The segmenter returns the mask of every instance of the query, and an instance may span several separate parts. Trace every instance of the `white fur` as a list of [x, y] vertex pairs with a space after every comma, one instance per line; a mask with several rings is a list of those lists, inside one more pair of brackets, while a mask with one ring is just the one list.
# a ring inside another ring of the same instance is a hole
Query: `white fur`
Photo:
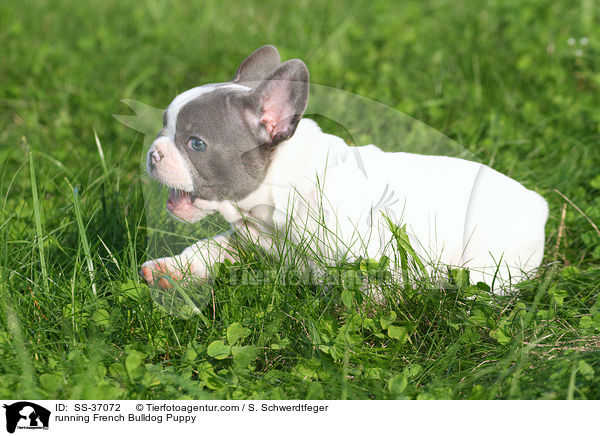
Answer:
[[[456, 158], [402, 153], [386, 153], [374, 146], [349, 147], [339, 138], [322, 132], [312, 120], [302, 119], [293, 138], [278, 145], [265, 180], [257, 190], [239, 202], [210, 202], [209, 210], [221, 212], [239, 233], [249, 232], [258, 237], [258, 243], [266, 248], [271, 248], [273, 231], [291, 229], [292, 242], [315, 234], [312, 250], [333, 262], [342, 258], [351, 260], [361, 255], [376, 259], [384, 254], [393, 257], [389, 243], [393, 236], [383, 218], [382, 212], [401, 226], [405, 225], [413, 247], [433, 269], [434, 265], [464, 266], [470, 268], [472, 280], [500, 283], [510, 281], [514, 284], [541, 264], [544, 246], [544, 227], [548, 213], [547, 203], [541, 196], [511, 179], [484, 165]], [[188, 263], [199, 263], [191, 270], [206, 271], [205, 260], [208, 254], [199, 255], [203, 241], [182, 253]], [[317, 212], [325, 221], [326, 229], [314, 217]], [[219, 254], [211, 250], [211, 260], [220, 261]]]
[[[193, 192], [193, 181], [187, 161], [183, 157], [171, 139], [166, 136], [161, 136], [155, 140], [150, 149], [147, 156], [147, 171], [167, 186], [189, 192]], [[162, 157], [159, 161], [154, 164], [155, 169], [151, 169], [150, 161], [154, 153], [159, 153]]]

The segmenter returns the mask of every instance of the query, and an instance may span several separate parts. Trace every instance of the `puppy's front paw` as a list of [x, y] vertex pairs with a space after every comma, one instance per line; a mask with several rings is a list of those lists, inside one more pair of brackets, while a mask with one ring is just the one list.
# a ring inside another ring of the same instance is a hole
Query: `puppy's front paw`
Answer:
[[182, 267], [176, 265], [172, 258], [163, 258], [146, 262], [141, 266], [140, 273], [142, 277], [149, 285], [158, 287], [165, 290], [172, 288], [172, 282], [182, 282], [184, 278], [184, 272]]

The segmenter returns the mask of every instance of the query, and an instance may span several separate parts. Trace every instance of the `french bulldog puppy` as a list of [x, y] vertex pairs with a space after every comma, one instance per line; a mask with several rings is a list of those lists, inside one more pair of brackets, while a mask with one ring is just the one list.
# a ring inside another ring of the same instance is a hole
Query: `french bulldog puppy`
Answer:
[[[166, 207], [175, 216], [188, 222], [195, 222], [217, 211], [232, 225], [231, 232], [197, 242], [177, 256], [148, 261], [142, 265], [141, 274], [149, 284], [169, 289], [171, 280], [182, 282], [207, 279], [214, 263], [237, 258], [237, 249], [245, 244], [256, 244], [280, 256], [302, 243], [304, 253], [313, 253], [330, 264], [362, 257], [376, 259], [384, 255], [393, 259], [389, 219], [399, 226], [405, 226], [411, 245], [431, 270], [440, 265], [469, 268], [471, 280], [487, 282], [499, 290], [504, 282], [517, 283], [541, 265], [544, 248], [544, 228], [548, 213], [547, 201], [514, 180], [482, 164], [451, 157], [385, 152], [373, 145], [350, 147], [340, 138], [323, 132], [312, 119], [303, 118], [309, 95], [309, 73], [304, 63], [298, 58], [281, 63], [277, 48], [268, 45], [258, 49], [241, 63], [232, 81], [196, 87], [178, 95], [164, 112], [163, 126], [147, 154], [147, 168], [150, 175], [170, 188], [170, 195]], [[309, 269], [319, 263], [308, 261]]]

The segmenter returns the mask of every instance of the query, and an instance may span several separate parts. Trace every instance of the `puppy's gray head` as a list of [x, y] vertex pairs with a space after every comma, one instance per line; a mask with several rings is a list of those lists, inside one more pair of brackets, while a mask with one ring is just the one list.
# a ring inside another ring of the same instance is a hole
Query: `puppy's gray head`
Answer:
[[257, 189], [264, 179], [271, 161], [271, 155], [277, 144], [292, 137], [308, 103], [308, 70], [303, 62], [296, 59], [281, 63], [277, 49], [272, 46], [265, 46], [258, 49], [242, 62], [231, 82], [205, 85], [185, 92], [175, 98], [164, 113], [163, 128], [147, 154], [147, 167], [152, 176], [172, 188], [167, 206], [176, 215], [192, 222], [201, 217], [193, 208], [195, 199], [210, 200], [241, 200]]

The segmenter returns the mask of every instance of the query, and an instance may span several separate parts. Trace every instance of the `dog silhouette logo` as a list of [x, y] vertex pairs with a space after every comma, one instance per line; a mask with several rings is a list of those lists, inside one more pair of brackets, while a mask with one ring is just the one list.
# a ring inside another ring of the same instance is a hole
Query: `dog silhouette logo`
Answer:
[[10, 405], [2, 405], [6, 410], [6, 428], [9, 433], [14, 433], [16, 428], [23, 429], [48, 429], [50, 416], [51, 412], [45, 408], [34, 403], [22, 401], [24, 402], [17, 402]]

